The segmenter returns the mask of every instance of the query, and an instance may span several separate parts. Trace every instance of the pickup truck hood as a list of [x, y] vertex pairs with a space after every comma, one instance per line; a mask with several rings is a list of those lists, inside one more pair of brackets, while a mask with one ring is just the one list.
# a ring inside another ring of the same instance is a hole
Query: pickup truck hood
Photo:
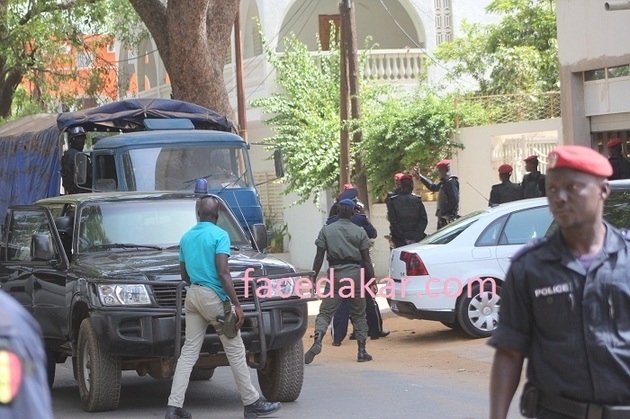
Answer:
[[[76, 256], [73, 264], [76, 275], [80, 277], [114, 280], [120, 279], [129, 280], [180, 280], [178, 252], [174, 251], [137, 250], [131, 251], [117, 251], [112, 251], [83, 254]], [[245, 250], [233, 251], [229, 259], [229, 268], [233, 278], [241, 278], [249, 267], [255, 270], [249, 276], [263, 276], [296, 272], [293, 267], [280, 259], [253, 251]]]

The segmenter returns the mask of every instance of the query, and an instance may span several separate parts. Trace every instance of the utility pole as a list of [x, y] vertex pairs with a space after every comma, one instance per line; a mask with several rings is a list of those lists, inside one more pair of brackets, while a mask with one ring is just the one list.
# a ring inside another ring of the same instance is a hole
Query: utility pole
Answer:
[[236, 15], [234, 26], [235, 63], [237, 92], [237, 102], [238, 124], [239, 134], [247, 143], [247, 121], [244, 86], [243, 65], [243, 60], [241, 36], [240, 23], [240, 5]]
[[[342, 0], [339, 4], [341, 25], [341, 40], [340, 44], [341, 50], [341, 92], [340, 96], [341, 121], [346, 127], [342, 128], [341, 139], [341, 153], [340, 188], [345, 183], [349, 183], [350, 174], [349, 155], [349, 133], [347, 124], [348, 116], [348, 97], [350, 101], [351, 121], [360, 121], [361, 115], [359, 97], [360, 93], [355, 18], [353, 0]], [[355, 159], [356, 186], [359, 193], [359, 198], [365, 207], [365, 212], [369, 215], [369, 200], [366, 177], [363, 168], [361, 157], [359, 154]], [[361, 131], [354, 127], [353, 132], [352, 142], [356, 144], [360, 143], [362, 136]], [[344, 153], [347, 153], [347, 168], [343, 165], [344, 161]]]

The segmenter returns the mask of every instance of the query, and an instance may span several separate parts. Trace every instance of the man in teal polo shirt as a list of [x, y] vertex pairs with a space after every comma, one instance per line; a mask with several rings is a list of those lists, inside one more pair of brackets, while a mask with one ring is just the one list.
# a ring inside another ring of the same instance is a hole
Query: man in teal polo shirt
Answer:
[[180, 242], [180, 271], [183, 280], [191, 284], [185, 298], [186, 324], [186, 332], [185, 341], [176, 368], [167, 407], [166, 419], [191, 418], [191, 414], [182, 409], [185, 395], [192, 369], [198, 358], [208, 325], [212, 324], [219, 335], [244, 405], [244, 418], [253, 418], [270, 414], [282, 408], [280, 403], [271, 403], [261, 398], [252, 384], [249, 368], [247, 365], [245, 348], [239, 330], [233, 338], [229, 338], [217, 318], [225, 315], [224, 302], [231, 301], [234, 313], [237, 317], [236, 325], [237, 331], [243, 325], [244, 314], [238, 300], [229, 271], [228, 260], [230, 253], [230, 241], [228, 233], [216, 225], [220, 203], [214, 196], [204, 196], [197, 203], [197, 215], [199, 222], [184, 235]]

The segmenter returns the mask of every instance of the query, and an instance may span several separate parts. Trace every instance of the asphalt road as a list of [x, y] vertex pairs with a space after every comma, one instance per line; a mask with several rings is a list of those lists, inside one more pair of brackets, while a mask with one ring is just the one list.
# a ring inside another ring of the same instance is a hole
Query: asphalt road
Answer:
[[[393, 331], [388, 338], [368, 342], [368, 350], [376, 359], [372, 362], [360, 364], [356, 362], [356, 347], [354, 342], [345, 340], [341, 347], [332, 347], [329, 336], [325, 339], [323, 351], [311, 365], [306, 366], [304, 383], [301, 395], [296, 402], [286, 403], [275, 418], [426, 418], [430, 419], [467, 418], [487, 418], [489, 372], [493, 351], [481, 340], [470, 339], [435, 322], [405, 320], [395, 316], [385, 318], [385, 326]], [[134, 372], [124, 372], [121, 397], [118, 411], [87, 414], [81, 409], [77, 385], [72, 376], [71, 362], [58, 366], [56, 380], [52, 390], [53, 406], [56, 418], [163, 418], [171, 381], [157, 381], [150, 377], [140, 377]], [[194, 418], [242, 418], [242, 407], [230, 369], [218, 368], [213, 378], [206, 382], [192, 382], [187, 393], [185, 408], [192, 413]], [[312, 327], [303, 340], [307, 349], [311, 341]], [[520, 418], [513, 402], [510, 418]], [[252, 371], [253, 381], [257, 387], [256, 373]]]

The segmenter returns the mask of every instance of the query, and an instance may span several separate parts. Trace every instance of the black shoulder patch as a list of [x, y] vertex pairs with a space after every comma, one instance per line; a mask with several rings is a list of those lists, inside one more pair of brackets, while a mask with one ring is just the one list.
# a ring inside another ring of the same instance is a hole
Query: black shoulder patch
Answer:
[[546, 237], [542, 237], [542, 238], [535, 239], [531, 241], [526, 244], [520, 249], [511, 257], [511, 261], [515, 261], [521, 257], [526, 253], [532, 250], [540, 247], [547, 242], [547, 238]]

